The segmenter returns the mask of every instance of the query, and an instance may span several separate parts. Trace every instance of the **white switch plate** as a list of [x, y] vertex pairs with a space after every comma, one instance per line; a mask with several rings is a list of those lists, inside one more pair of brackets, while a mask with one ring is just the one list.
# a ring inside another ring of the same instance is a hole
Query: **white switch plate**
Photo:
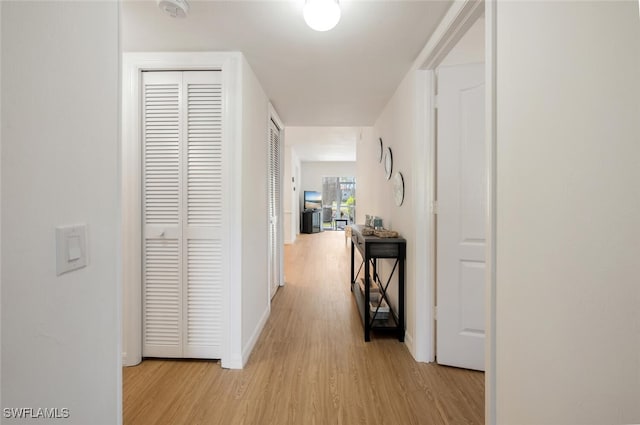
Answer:
[[86, 239], [87, 229], [86, 224], [77, 224], [79, 225], [62, 226], [56, 227], [56, 252], [57, 266], [56, 270], [58, 275], [82, 268], [87, 265], [87, 243]]

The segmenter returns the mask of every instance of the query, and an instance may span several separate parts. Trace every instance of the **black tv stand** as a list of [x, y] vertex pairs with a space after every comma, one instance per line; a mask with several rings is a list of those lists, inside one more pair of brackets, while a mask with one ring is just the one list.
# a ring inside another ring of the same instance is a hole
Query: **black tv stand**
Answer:
[[320, 232], [322, 228], [322, 219], [321, 214], [322, 210], [319, 209], [315, 210], [304, 210], [301, 215], [301, 232], [310, 234]]

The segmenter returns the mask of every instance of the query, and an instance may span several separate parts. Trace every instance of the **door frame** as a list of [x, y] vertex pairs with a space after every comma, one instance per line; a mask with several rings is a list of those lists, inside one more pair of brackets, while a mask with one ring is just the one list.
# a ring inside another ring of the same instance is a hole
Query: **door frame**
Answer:
[[[415, 186], [414, 214], [416, 227], [415, 248], [417, 258], [428, 259], [424, 262], [416, 261], [415, 276], [425, 276], [425, 284], [416, 284], [416, 333], [414, 341], [414, 354], [417, 360], [431, 362], [435, 361], [435, 295], [436, 233], [434, 208], [436, 176], [436, 115], [435, 108], [436, 88], [435, 69], [467, 31], [484, 12], [485, 20], [485, 85], [486, 89], [485, 110], [485, 141], [487, 190], [486, 194], [487, 208], [485, 219], [487, 235], [485, 294], [486, 324], [485, 363], [485, 421], [487, 425], [496, 424], [496, 278], [495, 274], [496, 246], [496, 86], [496, 16], [497, 2], [493, 0], [464, 0], [452, 4], [416, 60], [416, 99], [417, 123], [413, 165]], [[427, 219], [423, 216], [425, 211], [429, 212]]]
[[223, 71], [224, 125], [223, 145], [228, 152], [223, 166], [224, 196], [230, 201], [225, 203], [223, 213], [226, 218], [223, 227], [223, 243], [229, 256], [223, 264], [223, 339], [221, 366], [228, 368], [242, 368], [241, 329], [241, 286], [238, 278], [230, 270], [240, 270], [241, 246], [234, 236], [240, 233], [242, 219], [231, 211], [241, 211], [241, 162], [240, 151], [234, 142], [240, 134], [241, 98], [241, 81], [239, 77], [241, 54], [236, 52], [221, 53], [201, 52], [134, 52], [122, 54], [122, 100], [120, 163], [121, 208], [120, 231], [122, 236], [121, 255], [122, 299], [121, 351], [123, 367], [138, 364], [142, 359], [142, 150], [141, 129], [142, 119], [140, 111], [141, 93], [141, 75], [142, 71], [195, 70]]
[[[279, 235], [280, 246], [278, 252], [279, 272], [278, 281], [280, 286], [284, 286], [284, 241], [284, 211], [283, 204], [284, 158], [284, 135], [285, 137], [284, 125], [273, 105], [270, 101], [268, 105], [267, 124], [267, 150], [270, 150], [270, 131], [271, 121], [274, 122], [279, 131], [279, 148], [280, 152], [279, 157], [280, 179], [279, 183], [281, 196], [278, 208], [278, 218], [277, 231]], [[271, 293], [272, 287], [270, 280], [268, 283], [269, 303], [269, 310], [271, 307], [271, 301], [274, 295]], [[268, 262], [268, 273], [271, 277], [271, 253], [269, 249]], [[267, 194], [269, 194], [269, 184], [267, 180]], [[270, 162], [267, 166], [270, 174]], [[270, 227], [269, 216], [267, 225]], [[269, 158], [269, 151], [266, 158]]]

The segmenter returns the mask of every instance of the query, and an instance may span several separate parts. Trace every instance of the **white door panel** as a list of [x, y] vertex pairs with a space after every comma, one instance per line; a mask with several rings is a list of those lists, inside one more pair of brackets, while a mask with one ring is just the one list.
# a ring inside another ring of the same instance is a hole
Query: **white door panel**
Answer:
[[180, 118], [182, 106], [181, 73], [177, 72], [145, 73], [143, 79], [143, 236], [143, 355], [154, 357], [180, 357], [182, 352], [182, 321], [181, 260], [182, 242], [181, 214], [182, 202], [180, 191], [181, 179], [180, 165], [182, 124]]
[[441, 364], [479, 370], [484, 370], [484, 347], [485, 327], [484, 323], [485, 230], [486, 190], [484, 143], [484, 64], [475, 64], [438, 69], [437, 195], [438, 201], [437, 232], [437, 361]]
[[222, 125], [222, 94], [221, 73], [213, 71], [191, 71], [183, 73], [184, 105], [183, 116], [187, 119], [183, 127], [184, 153], [182, 158], [184, 184], [182, 193], [184, 208], [182, 219], [184, 244], [183, 255], [183, 357], [194, 358], [220, 358], [222, 354], [222, 295], [223, 256], [221, 235], [223, 219], [222, 178], [223, 156]]

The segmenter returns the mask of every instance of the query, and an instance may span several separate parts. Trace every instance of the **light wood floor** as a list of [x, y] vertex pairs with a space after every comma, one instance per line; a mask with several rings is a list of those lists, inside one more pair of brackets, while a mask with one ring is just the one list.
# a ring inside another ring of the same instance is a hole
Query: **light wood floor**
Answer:
[[342, 232], [324, 232], [319, 234], [301, 235], [295, 244], [285, 247], [286, 286], [280, 288], [274, 299], [270, 318], [245, 369], [241, 370], [223, 370], [217, 362], [178, 360], [145, 360], [139, 366], [124, 368], [124, 425], [185, 425], [303, 425], [356, 424], [377, 425], [444, 424], [451, 425], [484, 423], [484, 377], [482, 373], [415, 362], [404, 345], [393, 338], [374, 336], [369, 344], [363, 341], [362, 326], [349, 289], [349, 251]]

